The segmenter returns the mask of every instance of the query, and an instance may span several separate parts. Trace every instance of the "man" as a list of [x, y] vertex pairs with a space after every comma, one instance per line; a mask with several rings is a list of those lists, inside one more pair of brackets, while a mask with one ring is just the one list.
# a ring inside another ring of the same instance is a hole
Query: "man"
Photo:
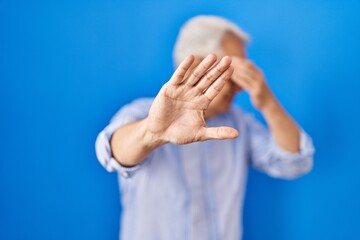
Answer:
[[[282, 107], [267, 85], [260, 69], [246, 58], [245, 46], [248, 40], [247, 35], [234, 24], [222, 18], [213, 16], [198, 16], [188, 21], [180, 31], [174, 51], [174, 58], [177, 68], [169, 81], [165, 83], [155, 98], [137, 100], [123, 107], [99, 135], [96, 144], [97, 155], [102, 165], [109, 171], [118, 171], [122, 206], [121, 230], [120, 238], [124, 240], [133, 239], [137, 240], [216, 239], [240, 239], [242, 234], [241, 217], [248, 164], [274, 177], [290, 179], [307, 173], [312, 167], [313, 146], [310, 138], [294, 121]], [[267, 123], [269, 130], [251, 116], [232, 104], [233, 99], [238, 91], [248, 91], [253, 104], [263, 115]]]

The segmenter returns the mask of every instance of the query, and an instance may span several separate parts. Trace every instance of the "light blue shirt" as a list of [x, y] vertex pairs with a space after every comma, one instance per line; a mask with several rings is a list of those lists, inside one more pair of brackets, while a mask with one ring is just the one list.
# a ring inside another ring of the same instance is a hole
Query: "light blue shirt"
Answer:
[[139, 99], [123, 107], [113, 118], [110, 123], [98, 136], [96, 143], [96, 153], [101, 164], [109, 171], [117, 171], [121, 195], [122, 213], [120, 231], [120, 239], [125, 240], [230, 240], [241, 239], [242, 233], [242, 210], [248, 167], [250, 165], [274, 177], [290, 179], [300, 176], [311, 170], [314, 150], [311, 138], [301, 129], [301, 144], [299, 153], [290, 153], [280, 148], [271, 137], [268, 130], [249, 114], [234, 105], [229, 112], [207, 120], [207, 126], [231, 126], [239, 131], [239, 138], [230, 140], [213, 140], [183, 145], [166, 144], [152, 152], [144, 162], [131, 168], [123, 167], [112, 157], [109, 140], [115, 130], [125, 124], [145, 118], [152, 103], [153, 99]]

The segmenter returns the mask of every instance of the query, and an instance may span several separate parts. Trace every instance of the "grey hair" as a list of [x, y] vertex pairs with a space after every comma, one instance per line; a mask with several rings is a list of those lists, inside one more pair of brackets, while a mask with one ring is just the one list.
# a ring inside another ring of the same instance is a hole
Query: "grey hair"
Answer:
[[230, 32], [234, 34], [244, 43], [247, 44], [250, 39], [248, 34], [246, 33], [238, 26], [226, 19], [221, 17], [208, 15], [200, 15], [192, 18], [187, 21], [180, 30], [173, 50], [173, 61], [176, 68], [187, 55], [192, 54], [204, 57], [211, 53], [213, 53], [219, 56], [223, 55], [221, 45], [220, 45], [223, 37], [226, 32]]

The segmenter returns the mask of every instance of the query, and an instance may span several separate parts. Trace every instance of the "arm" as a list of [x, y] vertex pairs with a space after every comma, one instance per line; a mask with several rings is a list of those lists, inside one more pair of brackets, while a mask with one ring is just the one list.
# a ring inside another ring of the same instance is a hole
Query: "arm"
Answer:
[[270, 129], [270, 131], [277, 144], [283, 149], [289, 152], [295, 153], [300, 150], [300, 132], [298, 126], [286, 111], [284, 110], [267, 85], [262, 72], [251, 62], [245, 59], [237, 58], [233, 58], [233, 63], [235, 67], [235, 71], [233, 75], [233, 80], [235, 83], [249, 92], [253, 105], [262, 113]]
[[230, 66], [232, 60], [228, 57], [225, 57], [216, 64], [216, 55], [210, 55], [203, 60], [196, 62], [193, 56], [187, 57], [180, 65], [174, 73], [170, 80], [163, 86], [153, 102], [148, 115], [145, 119], [125, 125], [116, 130], [111, 139], [111, 147], [113, 155], [118, 162], [124, 166], [132, 166], [140, 163], [155, 149], [163, 144], [170, 142], [177, 144], [184, 144], [212, 139], [221, 139], [234, 138], [239, 135], [235, 129], [228, 127], [222, 127], [208, 128], [205, 123], [204, 114], [210, 103], [218, 94], [225, 84], [230, 78], [233, 72], [233, 67]]
[[147, 130], [146, 126], [147, 118], [145, 119], [127, 124], [117, 129], [111, 137], [110, 144], [114, 158], [122, 165], [126, 167], [132, 166], [137, 164], [141, 162], [155, 149], [165, 143], [161, 139], [151, 135]]
[[272, 135], [275, 140], [280, 147], [285, 150], [289, 152], [294, 153], [299, 152], [300, 148], [300, 132], [298, 126], [285, 110], [281, 107], [280, 103], [273, 97], [272, 100], [267, 103], [261, 111], [270, 129]]
[[252, 63], [245, 59], [234, 58], [233, 62], [235, 69], [232, 79], [238, 86], [249, 92], [253, 105], [262, 113], [269, 127], [269, 131], [251, 116], [247, 115], [240, 116], [246, 124], [248, 130], [251, 150], [251, 164], [255, 167], [265, 172], [274, 177], [292, 179], [310, 171], [312, 167], [312, 158], [314, 151], [311, 139], [294, 121], [289, 115], [281, 106], [266, 84], [265, 80], [261, 71]]

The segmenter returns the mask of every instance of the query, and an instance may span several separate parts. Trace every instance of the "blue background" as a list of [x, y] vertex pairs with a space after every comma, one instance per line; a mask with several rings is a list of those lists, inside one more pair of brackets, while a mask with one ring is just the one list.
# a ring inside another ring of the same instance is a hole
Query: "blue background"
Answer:
[[[284, 106], [313, 138], [316, 148], [315, 167], [309, 175], [294, 181], [277, 180], [251, 170], [247, 192], [244, 219], [244, 239], [287, 239], [360, 239], [360, 161], [359, 156], [360, 50], [360, 1], [314, 0], [295, 1], [279, 0], [227, 1], [206, 0], [181, 1], [177, 0], [147, 1], [94, 0], [90, 1], [0, 1], [0, 217], [0, 239], [117, 239], [120, 212], [118, 187], [115, 174], [108, 174], [95, 159], [94, 146], [96, 136], [119, 107], [135, 98], [155, 95], [163, 83], [168, 80], [172, 72], [171, 51], [178, 29], [185, 20], [196, 14], [219, 14], [233, 20], [253, 37], [248, 49], [249, 55], [264, 71], [269, 84]], [[246, 94], [242, 94], [235, 101], [249, 111], [253, 110]]]

